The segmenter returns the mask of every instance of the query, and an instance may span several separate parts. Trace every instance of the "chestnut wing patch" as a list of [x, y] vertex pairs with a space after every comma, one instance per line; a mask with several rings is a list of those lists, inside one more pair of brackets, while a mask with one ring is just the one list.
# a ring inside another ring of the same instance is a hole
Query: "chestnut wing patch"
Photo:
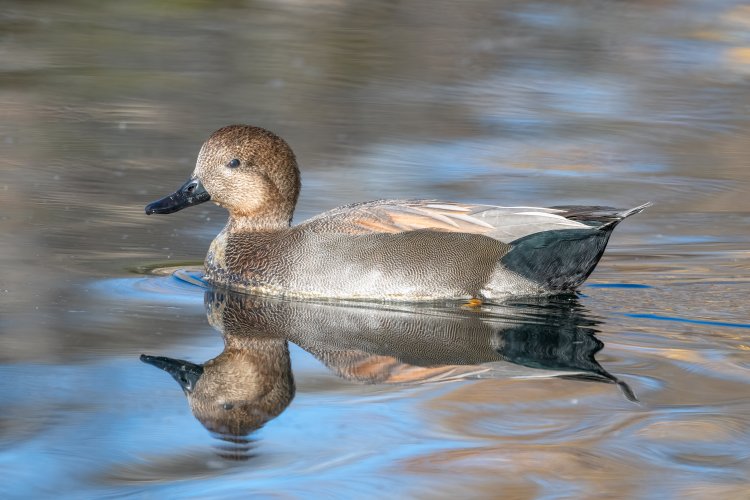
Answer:
[[324, 213], [303, 223], [300, 228], [310, 231], [331, 232], [340, 232], [351, 234], [394, 233], [424, 229], [449, 232], [482, 234], [507, 243], [536, 232], [559, 229], [589, 228], [590, 226], [564, 217], [565, 210], [531, 207], [504, 207], [468, 204], [430, 200], [380, 200], [340, 207]]

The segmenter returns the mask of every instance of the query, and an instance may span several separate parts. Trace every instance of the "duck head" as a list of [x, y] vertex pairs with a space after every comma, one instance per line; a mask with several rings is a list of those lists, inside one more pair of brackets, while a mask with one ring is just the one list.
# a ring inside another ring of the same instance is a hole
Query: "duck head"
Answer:
[[230, 222], [258, 227], [282, 227], [290, 225], [300, 188], [299, 171], [294, 153], [283, 139], [262, 128], [245, 125], [231, 125], [222, 128], [213, 133], [203, 145], [199, 153], [195, 169], [189, 180], [174, 193], [146, 206], [146, 214], [169, 214], [210, 200], [227, 209], [230, 215]]
[[283, 412], [295, 396], [295, 386], [287, 340], [275, 335], [267, 334], [262, 312], [249, 296], [235, 296], [219, 290], [208, 290], [205, 295], [206, 312], [210, 323], [222, 336], [224, 343], [223, 353], [202, 364], [196, 364], [188, 361], [160, 356], [141, 355], [141, 361], [169, 373], [178, 383], [186, 396], [193, 414], [205, 428], [221, 439], [236, 442]]
[[290, 404], [295, 392], [287, 344], [284, 340], [263, 338], [258, 339], [248, 338], [227, 339], [224, 352], [203, 364], [196, 364], [183, 360], [159, 356], [141, 355], [141, 361], [165, 371], [173, 377], [184, 391], [193, 414], [207, 429], [221, 439], [233, 440], [247, 435], [278, 415]]

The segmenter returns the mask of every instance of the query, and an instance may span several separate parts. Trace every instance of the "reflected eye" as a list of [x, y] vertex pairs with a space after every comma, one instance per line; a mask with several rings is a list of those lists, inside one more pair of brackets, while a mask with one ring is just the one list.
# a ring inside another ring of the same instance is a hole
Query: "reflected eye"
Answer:
[[224, 403], [222, 406], [223, 409], [226, 410], [231, 410], [234, 406], [233, 404], [229, 403]]
[[232, 168], [236, 168], [240, 166], [240, 160], [235, 158], [228, 162], [227, 167]]

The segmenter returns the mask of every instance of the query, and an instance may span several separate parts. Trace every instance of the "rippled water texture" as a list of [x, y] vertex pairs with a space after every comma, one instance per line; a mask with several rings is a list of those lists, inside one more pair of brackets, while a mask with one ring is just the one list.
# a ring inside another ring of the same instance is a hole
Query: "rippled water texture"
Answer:
[[[0, 376], [0, 496], [295, 497], [717, 498], [746, 499], [750, 490], [750, 230], [750, 4], [739, 1], [494, 1], [68, 2], [6, 0], [0, 6]], [[238, 122], [266, 126], [288, 139], [302, 164], [303, 188], [296, 221], [344, 203], [380, 198], [432, 198], [512, 205], [600, 204], [627, 208], [652, 200], [655, 206], [618, 226], [602, 262], [578, 296], [469, 308], [456, 304], [431, 306], [301, 303], [222, 293], [202, 286], [199, 265], [226, 215], [208, 203], [167, 217], [144, 216], [143, 205], [174, 190], [188, 177], [201, 141], [218, 126]]]

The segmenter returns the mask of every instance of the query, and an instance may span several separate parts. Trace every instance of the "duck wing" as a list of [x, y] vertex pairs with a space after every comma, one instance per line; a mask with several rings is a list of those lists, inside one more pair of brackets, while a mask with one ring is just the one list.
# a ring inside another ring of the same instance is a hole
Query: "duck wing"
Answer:
[[355, 234], [396, 233], [423, 229], [448, 232], [482, 234], [508, 244], [529, 235], [541, 232], [568, 229], [587, 229], [598, 228], [615, 223], [645, 208], [648, 204], [624, 212], [608, 207], [561, 206], [548, 208], [532, 207], [509, 207], [428, 200], [378, 200], [343, 206], [319, 215], [301, 224], [300, 228], [309, 231]]

